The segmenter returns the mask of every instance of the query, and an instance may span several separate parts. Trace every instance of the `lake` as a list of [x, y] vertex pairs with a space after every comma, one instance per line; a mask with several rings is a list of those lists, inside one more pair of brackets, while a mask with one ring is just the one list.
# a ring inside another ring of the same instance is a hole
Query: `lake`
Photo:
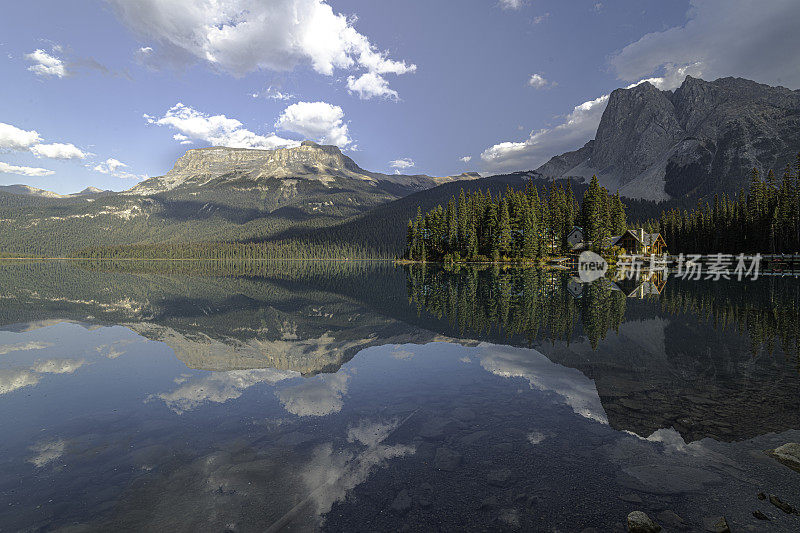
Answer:
[[255, 263], [251, 264], [19, 262], [0, 265], [0, 520], [0, 530], [273, 531], [455, 531], [459, 530], [624, 531], [627, 513], [641, 509], [668, 531], [703, 531], [724, 516], [733, 531], [799, 531], [800, 515], [783, 512], [768, 495], [800, 508], [800, 474], [766, 453], [788, 442], [800, 442], [800, 279], [765, 276], [756, 281], [653, 280], [643, 285], [604, 279], [584, 285], [562, 271], [393, 265], [389, 263]]

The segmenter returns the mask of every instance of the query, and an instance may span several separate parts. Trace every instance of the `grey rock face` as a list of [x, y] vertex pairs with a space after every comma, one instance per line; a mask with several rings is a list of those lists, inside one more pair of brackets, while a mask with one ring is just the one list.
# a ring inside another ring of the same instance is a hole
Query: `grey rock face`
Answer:
[[751, 168], [756, 167], [763, 171], [774, 169], [778, 175], [800, 150], [800, 92], [780, 87], [772, 87], [740, 78], [722, 78], [712, 82], [689, 77], [673, 92], [659, 90], [647, 82], [629, 89], [619, 89], [612, 92], [594, 140], [578, 150], [554, 157], [537, 171], [549, 177], [590, 177], [595, 173], [603, 185], [626, 196], [656, 200], [736, 191], [746, 184]]

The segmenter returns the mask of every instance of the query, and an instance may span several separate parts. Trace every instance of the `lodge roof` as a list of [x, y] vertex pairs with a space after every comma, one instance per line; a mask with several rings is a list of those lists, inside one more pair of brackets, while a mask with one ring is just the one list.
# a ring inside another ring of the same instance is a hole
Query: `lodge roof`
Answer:
[[611, 237], [611, 245], [614, 245], [625, 236], [629, 234], [638, 242], [645, 246], [652, 246], [661, 235], [660, 233], [653, 233], [641, 232], [629, 229], [621, 235]]

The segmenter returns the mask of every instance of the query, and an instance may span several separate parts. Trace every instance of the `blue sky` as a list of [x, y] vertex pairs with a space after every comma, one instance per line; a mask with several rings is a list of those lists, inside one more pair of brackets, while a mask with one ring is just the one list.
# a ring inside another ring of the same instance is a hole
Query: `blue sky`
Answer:
[[795, 59], [800, 51], [800, 2], [785, 0], [628, 1], [460, 0], [443, 1], [373, 0], [178, 0], [34, 1], [3, 4], [0, 15], [0, 184], [24, 183], [66, 194], [90, 185], [117, 190], [127, 189], [144, 177], [164, 174], [186, 149], [217, 145], [267, 148], [290, 145], [306, 138], [338, 145], [362, 167], [376, 171], [445, 175], [475, 170], [486, 173], [535, 168], [552, 156], [578, 147], [593, 137], [610, 91], [647, 79], [665, 90], [678, 86], [687, 73], [711, 80], [726, 75], [800, 89], [800, 70]]

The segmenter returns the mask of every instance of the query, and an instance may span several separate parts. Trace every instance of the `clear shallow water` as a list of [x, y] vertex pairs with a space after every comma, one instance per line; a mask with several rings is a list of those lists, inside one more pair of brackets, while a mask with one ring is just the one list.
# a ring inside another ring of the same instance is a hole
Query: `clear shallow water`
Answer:
[[[688, 530], [702, 530], [704, 519], [725, 515], [734, 531], [797, 531], [800, 520], [755, 497], [762, 490], [800, 507], [800, 474], [766, 456], [764, 450], [800, 440], [800, 376], [796, 354], [798, 281], [773, 278], [754, 285], [668, 283], [660, 297], [634, 299], [601, 283], [572, 293], [563, 274], [480, 271], [403, 270], [387, 266], [278, 265], [222, 277], [194, 267], [168, 274], [86, 265], [3, 265], [0, 276], [0, 460], [0, 529], [247, 531], [366, 530], [622, 530], [629, 511], [644, 510], [669, 530], [677, 530], [679, 514]], [[767, 524], [751, 516], [756, 509], [773, 519]]]

